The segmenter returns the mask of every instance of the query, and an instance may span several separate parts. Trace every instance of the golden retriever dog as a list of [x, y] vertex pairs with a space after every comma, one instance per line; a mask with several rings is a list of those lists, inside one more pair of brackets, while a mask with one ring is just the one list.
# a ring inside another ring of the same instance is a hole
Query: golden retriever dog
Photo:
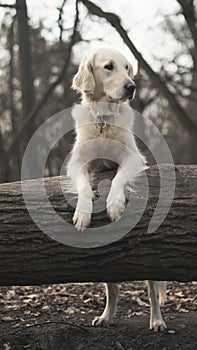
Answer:
[[[111, 187], [107, 198], [106, 205], [108, 215], [111, 221], [117, 221], [121, 216], [125, 207], [125, 191], [128, 186], [146, 167], [146, 160], [137, 147], [134, 136], [132, 132], [133, 122], [133, 114], [128, 102], [135, 97], [136, 86], [134, 79], [132, 66], [124, 56], [115, 50], [104, 48], [98, 50], [80, 64], [79, 69], [73, 80], [73, 88], [82, 95], [82, 103], [73, 107], [72, 114], [75, 121], [76, 139], [68, 165], [67, 172], [78, 195], [78, 200], [73, 218], [73, 222], [77, 230], [81, 231], [87, 228], [91, 221], [93, 193], [91, 182], [91, 175], [94, 170], [104, 166], [110, 167], [115, 164], [118, 164], [116, 173], [111, 183]], [[156, 331], [165, 329], [166, 325], [161, 316], [160, 305], [165, 300], [165, 294], [166, 286], [165, 282], [148, 281], [148, 286], [150, 302], [150, 328]], [[107, 325], [111, 323], [116, 311], [118, 299], [118, 286], [113, 283], [106, 283], [106, 294], [107, 298], [105, 310], [102, 315], [93, 321], [93, 325]]]

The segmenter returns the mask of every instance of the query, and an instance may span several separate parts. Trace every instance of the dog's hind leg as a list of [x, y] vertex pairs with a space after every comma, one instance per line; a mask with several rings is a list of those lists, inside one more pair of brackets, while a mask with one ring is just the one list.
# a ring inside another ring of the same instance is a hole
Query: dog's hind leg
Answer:
[[166, 288], [166, 282], [150, 281], [149, 279], [148, 284], [148, 290], [150, 302], [150, 329], [152, 329], [156, 332], [164, 330], [166, 328], [166, 324], [162, 318], [160, 307], [164, 302], [165, 298]]
[[114, 318], [116, 312], [119, 294], [119, 288], [117, 284], [113, 283], [106, 283], [106, 303], [105, 308], [101, 316], [99, 317], [97, 317], [93, 320], [92, 325], [97, 326], [103, 326], [101, 325], [108, 326], [111, 322], [112, 324], [113, 316]]

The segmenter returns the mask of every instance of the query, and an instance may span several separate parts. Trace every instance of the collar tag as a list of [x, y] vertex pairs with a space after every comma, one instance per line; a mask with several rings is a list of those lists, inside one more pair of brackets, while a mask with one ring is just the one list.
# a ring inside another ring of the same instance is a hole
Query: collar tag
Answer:
[[103, 130], [106, 126], [107, 125], [107, 121], [111, 119], [110, 118], [113, 116], [111, 115], [99, 115], [97, 116], [98, 122], [97, 120], [97, 125], [100, 129], [100, 134], [102, 134]]
[[100, 129], [100, 134], [102, 134], [103, 130], [106, 126], [106, 121], [102, 122], [99, 121], [98, 120], [97, 125]]

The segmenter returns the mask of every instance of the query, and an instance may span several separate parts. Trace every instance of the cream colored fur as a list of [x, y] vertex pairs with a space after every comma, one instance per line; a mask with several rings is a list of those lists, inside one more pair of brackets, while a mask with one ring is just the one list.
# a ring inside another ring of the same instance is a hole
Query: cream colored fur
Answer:
[[[118, 166], [116, 174], [112, 181], [106, 204], [108, 215], [112, 221], [118, 220], [122, 214], [125, 206], [125, 189], [128, 183], [132, 183], [138, 174], [146, 168], [146, 160], [137, 147], [132, 131], [133, 123], [133, 115], [128, 103], [128, 98], [132, 99], [135, 95], [135, 86], [132, 67], [125, 57], [121, 55], [118, 51], [109, 49], [99, 49], [80, 64], [79, 69], [73, 80], [73, 88], [82, 95], [82, 104], [74, 106], [72, 114], [75, 121], [76, 135], [76, 139], [68, 166], [68, 173], [78, 194], [78, 199], [77, 204], [73, 218], [73, 222], [77, 230], [83, 230], [88, 227], [91, 221], [93, 192], [91, 185], [91, 173], [94, 168], [101, 165], [103, 158], [107, 155], [108, 160], [103, 160], [103, 164], [110, 166], [109, 157], [113, 162], [115, 158]], [[160, 291], [164, 290], [159, 282], [148, 281], [151, 312], [150, 327], [157, 331], [166, 327], [161, 315], [159, 304], [159, 294], [163, 295]], [[118, 299], [118, 287], [112, 283], [107, 283], [106, 288], [107, 300], [105, 309], [102, 315], [93, 321], [93, 325], [101, 325], [110, 323], [116, 311], [116, 307]], [[100, 116], [106, 116], [102, 127], [100, 127], [99, 120]], [[101, 158], [99, 162], [94, 160]]]

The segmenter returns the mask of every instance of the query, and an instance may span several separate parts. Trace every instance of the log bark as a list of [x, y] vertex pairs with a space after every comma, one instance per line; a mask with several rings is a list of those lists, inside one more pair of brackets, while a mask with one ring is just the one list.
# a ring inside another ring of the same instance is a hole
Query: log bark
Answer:
[[[158, 199], [159, 187], [159, 172], [157, 166], [152, 166], [147, 172], [149, 187], [149, 198], [143, 215], [135, 227], [120, 239], [108, 245], [92, 248], [78, 248], [62, 244], [50, 238], [39, 229], [32, 220], [27, 210], [22, 195], [20, 182], [5, 184], [0, 184], [0, 285], [31, 285], [49, 283], [84, 282], [89, 281], [118, 281], [152, 279], [157, 280], [171, 280], [186, 281], [197, 280], [197, 240], [196, 227], [197, 219], [196, 215], [197, 203], [197, 165], [183, 166], [176, 166], [176, 189], [171, 208], [166, 218], [156, 232], [148, 233], [147, 228]], [[45, 178], [45, 187], [50, 201], [58, 214], [68, 222], [72, 223], [73, 207], [66, 201], [60, 185], [60, 177]], [[40, 179], [36, 180], [29, 180], [24, 182], [35, 203], [35, 207], [43, 221], [48, 220], [47, 209], [40, 201]], [[93, 214], [92, 226], [101, 226], [101, 232], [109, 221], [105, 211]], [[106, 177], [113, 178], [113, 172], [105, 172], [97, 175], [97, 183]], [[62, 237], [69, 235], [67, 224], [65, 231], [62, 225]], [[102, 197], [109, 190], [102, 182]], [[86, 231], [77, 234], [81, 237], [85, 237]], [[49, 222], [49, 226], [55, 224], [52, 218]], [[165, 164], [164, 168], [167, 174], [169, 167]], [[140, 177], [137, 183], [140, 187]], [[128, 216], [132, 215], [131, 211]]]

